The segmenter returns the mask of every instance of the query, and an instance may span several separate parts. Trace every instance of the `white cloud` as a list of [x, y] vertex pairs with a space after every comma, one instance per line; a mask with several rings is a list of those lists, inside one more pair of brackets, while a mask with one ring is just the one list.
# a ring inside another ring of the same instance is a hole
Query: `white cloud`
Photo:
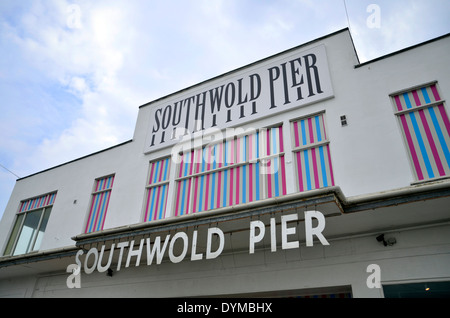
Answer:
[[[29, 173], [55, 165], [112, 145], [131, 137], [137, 106], [128, 104], [132, 98], [126, 95], [128, 91], [119, 89], [123, 84], [117, 76], [123, 65], [124, 55], [131, 51], [129, 33], [122, 31], [128, 28], [130, 20], [126, 15], [126, 8], [104, 7], [103, 3], [84, 3], [79, 5], [79, 23], [75, 23], [72, 16], [74, 12], [67, 1], [40, 2], [36, 1], [23, 16], [19, 25], [10, 25], [10, 34], [31, 65], [39, 71], [46, 74], [45, 77], [58, 85], [60, 90], [65, 90], [75, 95], [80, 101], [81, 110], [77, 113], [80, 117], [67, 118], [69, 125], [56, 136], [50, 133], [45, 134], [41, 143], [30, 145], [27, 151], [31, 156], [20, 156], [14, 165], [27, 168], [21, 170]], [[55, 111], [59, 112], [58, 105], [53, 105]], [[48, 124], [47, 129], [52, 130]]]
[[[395, 1], [383, 0], [374, 1], [370, 0], [347, 0], [347, 5], [349, 9], [350, 24], [353, 37], [361, 62], [367, 61], [383, 55], [391, 53], [441, 35], [447, 33], [450, 28], [450, 24], [447, 17], [450, 10], [450, 2], [447, 0], [431, 0], [427, 1], [407, 0], [399, 0]], [[370, 5], [375, 5], [380, 11], [380, 23], [379, 27], [375, 27], [366, 21], [376, 13], [373, 10], [367, 11]]]

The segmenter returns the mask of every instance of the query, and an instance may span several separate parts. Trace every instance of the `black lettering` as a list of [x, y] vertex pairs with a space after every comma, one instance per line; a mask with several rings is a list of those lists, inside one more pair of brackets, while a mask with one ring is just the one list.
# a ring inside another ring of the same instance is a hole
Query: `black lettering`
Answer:
[[290, 103], [289, 96], [288, 86], [287, 79], [286, 64], [288, 63], [283, 63], [282, 65], [281, 63], [282, 71], [283, 82], [284, 94], [285, 100], [284, 105]]
[[[195, 118], [196, 122], [197, 120], [197, 126], [199, 119], [201, 122], [201, 129], [199, 130], [202, 130], [206, 129], [204, 127], [205, 109], [205, 101], [207, 92], [202, 92], [204, 93], [198, 94], [196, 95], [197, 99], [196, 103]], [[202, 109], [201, 114], [201, 118], [199, 118], [199, 110], [200, 106]], [[202, 96], [202, 101], [200, 101], [200, 96]]]
[[252, 101], [252, 115], [257, 113], [256, 108], [256, 104], [255, 100], [260, 97], [261, 91], [261, 79], [259, 75], [257, 74], [254, 74], [250, 75], [250, 101]]
[[[162, 120], [162, 128], [166, 130], [170, 123], [170, 119], [172, 115], [172, 109], [171, 105], [167, 105], [165, 109], [164, 110]], [[167, 113], [168, 111], [168, 115]]]
[[[296, 63], [297, 61], [301, 68], [301, 60], [302, 59], [298, 58], [297, 59], [290, 61], [291, 68], [292, 82], [292, 88], [303, 84], [304, 83], [303, 76], [302, 74], [299, 81], [297, 80], [297, 76], [295, 75], [300, 75], [300, 73], [299, 69], [295, 67], [295, 61]], [[301, 89], [301, 87], [297, 87], [297, 100], [303, 99]]]
[[155, 135], [153, 133], [152, 139], [152, 143], [151, 141], [150, 147], [154, 146], [155, 139]]
[[159, 118], [158, 117], [158, 113], [161, 113], [162, 111], [162, 109], [157, 109], [155, 112], [155, 116], [156, 130], [154, 125], [154, 128], [153, 126], [152, 132], [154, 133], [158, 131], [159, 130], [160, 122]]
[[242, 94], [242, 78], [238, 80], [238, 105], [247, 102], [247, 94], [245, 94], [245, 99], [243, 99]]
[[[315, 65], [317, 61], [315, 54], [309, 54], [304, 56], [306, 72], [309, 91], [309, 95], [308, 97], [315, 95], [313, 91], [312, 81], [311, 74], [311, 70], [313, 70], [317, 93], [324, 93], [321, 89], [318, 70], [317, 66]], [[310, 63], [309, 58], [311, 58], [311, 65]]]
[[184, 100], [184, 106], [188, 105], [187, 106], [186, 112], [185, 125], [185, 129], [187, 132], [189, 123], [190, 107], [191, 99], [192, 99], [196, 98], [193, 96]]
[[231, 82], [227, 84], [225, 90], [225, 106], [228, 108], [232, 107], [234, 103], [235, 99], [235, 86], [233, 82]]
[[[261, 79], [259, 75], [257, 74], [254, 74], [250, 75], [250, 101], [252, 101], [256, 99], [260, 96], [261, 90]], [[256, 79], [256, 84], [255, 82]]]
[[[172, 123], [173, 126], [177, 126], [180, 123], [181, 119], [182, 103], [181, 101], [179, 102], [175, 102], [174, 107], [174, 112], [173, 116]], [[179, 107], [178, 114], [177, 116], [177, 110]]]
[[256, 102], [252, 102], [252, 111], [251, 115], [256, 114], [257, 113], [256, 108]]
[[210, 96], [210, 100], [211, 112], [212, 114], [215, 113], [215, 107], [217, 110], [217, 112], [220, 112], [220, 109], [222, 101], [222, 97], [224, 85], [217, 87], [214, 89], [209, 90]]
[[[279, 78], [280, 72], [279, 68], [277, 67], [273, 67], [269, 69], [269, 74], [270, 90], [270, 94], [271, 104], [270, 109], [277, 107], [275, 104], [274, 87], [274, 82]], [[275, 75], [274, 73], [275, 70]]]

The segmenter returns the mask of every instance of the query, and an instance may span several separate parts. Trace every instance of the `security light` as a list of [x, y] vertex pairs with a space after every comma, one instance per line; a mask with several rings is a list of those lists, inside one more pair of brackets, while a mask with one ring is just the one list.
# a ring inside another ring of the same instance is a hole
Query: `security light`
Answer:
[[376, 238], [376, 240], [379, 242], [381, 242], [385, 245], [383, 246], [387, 246], [387, 243], [384, 238], [384, 234], [380, 234], [382, 235], [378, 235]]
[[393, 237], [386, 239], [385, 240], [384, 234], [381, 234], [377, 236], [376, 239], [378, 242], [382, 242], [384, 246], [391, 246], [395, 244], [396, 244], [396, 239]]

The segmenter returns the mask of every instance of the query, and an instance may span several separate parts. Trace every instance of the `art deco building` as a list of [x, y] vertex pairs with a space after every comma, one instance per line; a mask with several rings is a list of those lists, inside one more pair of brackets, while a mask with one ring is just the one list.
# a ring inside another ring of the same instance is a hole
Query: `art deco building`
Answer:
[[450, 95], [450, 37], [446, 35], [360, 64], [348, 28], [339, 31], [216, 77], [140, 106], [134, 136], [127, 142], [17, 180], [0, 224], [0, 297], [219, 297], [238, 296], [255, 297], [405, 297], [448, 296], [450, 291], [450, 128], [448, 99]]

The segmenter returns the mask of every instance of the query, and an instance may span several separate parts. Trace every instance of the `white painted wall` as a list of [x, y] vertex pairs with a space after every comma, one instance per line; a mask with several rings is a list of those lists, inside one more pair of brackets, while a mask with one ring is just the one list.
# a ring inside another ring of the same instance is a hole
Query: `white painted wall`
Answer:
[[370, 264], [380, 265], [381, 285], [405, 280], [409, 282], [443, 279], [449, 279], [449, 256], [450, 226], [395, 231], [389, 234], [396, 237], [397, 245], [385, 247], [378, 243], [372, 235], [349, 237], [345, 239], [330, 240], [330, 246], [317, 246], [317, 248], [308, 248], [303, 245], [300, 249], [284, 250], [280, 249], [276, 252], [257, 250], [255, 254], [249, 255], [248, 251], [225, 253], [213, 260], [192, 261], [186, 260], [176, 264], [166, 260], [162, 264], [149, 266], [142, 264], [138, 267], [123, 268], [109, 277], [96, 271], [89, 275], [81, 272], [81, 288], [69, 289], [66, 285], [67, 273], [53, 273], [48, 275], [23, 277], [13, 280], [14, 284], [0, 284], [0, 297], [12, 296], [41, 297], [182, 297], [215, 295], [220, 296], [255, 292], [293, 290], [301, 289], [350, 285], [355, 298], [375, 298], [382, 297], [382, 289], [367, 287], [367, 279], [371, 273], [366, 272]]

